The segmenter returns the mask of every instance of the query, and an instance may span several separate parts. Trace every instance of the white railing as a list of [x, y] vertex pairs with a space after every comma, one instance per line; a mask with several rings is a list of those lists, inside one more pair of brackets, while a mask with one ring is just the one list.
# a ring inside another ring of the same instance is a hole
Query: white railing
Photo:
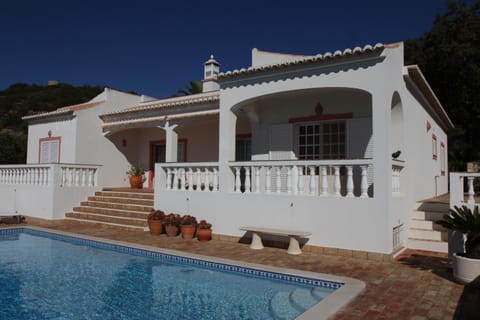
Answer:
[[401, 191], [401, 171], [403, 170], [404, 166], [404, 162], [402, 161], [397, 160], [393, 160], [392, 167], [392, 194], [395, 195], [400, 195]]
[[[450, 206], [473, 205], [479, 205], [475, 196], [480, 190], [475, 191], [476, 183], [480, 183], [480, 173], [465, 173], [451, 172], [450, 175]], [[467, 190], [466, 193], [464, 187], [466, 183]]]
[[165, 181], [165, 190], [177, 190], [203, 192], [219, 192], [219, 178], [218, 163], [209, 162], [207, 163], [171, 163], [161, 164], [162, 171], [164, 169]]
[[98, 174], [99, 166], [91, 165], [59, 164], [41, 164], [37, 165], [4, 165], [0, 166], [0, 185], [30, 185], [47, 186], [54, 185], [62, 187], [93, 187], [98, 186]]
[[98, 167], [87, 166], [79, 165], [61, 165], [60, 180], [60, 186], [65, 187], [93, 187], [98, 185]]
[[0, 167], [0, 185], [48, 185], [52, 182], [50, 176], [52, 168], [50, 165], [5, 165]]
[[231, 163], [230, 166], [235, 176], [233, 192], [240, 193], [273, 194], [314, 195], [355, 198], [353, 197], [367, 198], [373, 196], [373, 190], [368, 190], [372, 185], [372, 160], [368, 159], [360, 160], [323, 160], [301, 161], [256, 161]]

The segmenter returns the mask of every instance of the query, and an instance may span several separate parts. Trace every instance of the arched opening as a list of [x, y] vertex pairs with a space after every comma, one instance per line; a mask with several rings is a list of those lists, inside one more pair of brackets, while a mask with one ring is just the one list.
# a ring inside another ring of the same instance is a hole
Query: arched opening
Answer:
[[391, 104], [391, 114], [390, 121], [391, 119], [390, 128], [390, 146], [393, 159], [404, 159], [405, 154], [404, 139], [404, 129], [403, 108], [401, 98], [397, 91], [393, 93]]

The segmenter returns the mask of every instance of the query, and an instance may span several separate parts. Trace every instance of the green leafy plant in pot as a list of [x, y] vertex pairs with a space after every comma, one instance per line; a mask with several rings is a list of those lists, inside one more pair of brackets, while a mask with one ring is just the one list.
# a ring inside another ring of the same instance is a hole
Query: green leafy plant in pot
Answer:
[[130, 187], [133, 189], [142, 189], [143, 185], [144, 177], [143, 178], [144, 172], [144, 171], [141, 166], [132, 164], [129, 169], [126, 173], [129, 177]]
[[444, 215], [443, 219], [436, 222], [438, 224], [450, 230], [464, 234], [465, 242], [465, 253], [454, 253], [453, 264], [454, 278], [459, 281], [468, 283], [480, 275], [480, 216], [478, 206], [475, 206], [473, 210], [466, 206], [458, 207], [454, 205], [454, 208], [449, 210], [449, 213]]

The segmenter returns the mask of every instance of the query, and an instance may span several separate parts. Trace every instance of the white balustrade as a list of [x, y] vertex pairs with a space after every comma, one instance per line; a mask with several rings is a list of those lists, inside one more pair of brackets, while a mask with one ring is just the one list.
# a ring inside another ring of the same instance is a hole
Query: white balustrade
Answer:
[[48, 164], [42, 164], [38, 165], [12, 165], [0, 166], [0, 185], [24, 185], [43, 186], [52, 185], [54, 177], [58, 177], [55, 183], [61, 187], [93, 187], [98, 185], [97, 178], [98, 170], [98, 166], [80, 165]]
[[[165, 186], [166, 190], [198, 192], [219, 192], [219, 180], [218, 163], [165, 163], [160, 165], [160, 170], [163, 170], [164, 174], [165, 184], [161, 184]], [[239, 183], [239, 188], [242, 187]]]
[[[97, 176], [98, 172], [98, 168], [94, 166], [74, 165], [60, 165], [60, 177], [59, 186], [64, 187], [93, 187], [98, 186]], [[49, 173], [45, 172], [41, 176], [47, 177]]]
[[277, 194], [285, 194], [333, 197], [364, 198], [373, 196], [373, 190], [369, 191], [373, 181], [372, 172], [373, 161], [369, 159], [363, 160], [319, 160], [297, 161], [264, 161], [234, 162], [230, 165], [234, 179], [233, 191], [237, 193], [252, 193], [256, 194], [263, 193], [269, 194], [273, 192]]
[[401, 192], [401, 172], [403, 168], [403, 164], [398, 161], [394, 161], [396, 162], [392, 165], [392, 194], [395, 195], [399, 195]]
[[476, 188], [480, 189], [480, 173], [465, 173], [452, 172], [450, 175], [450, 207], [465, 205], [469, 206], [480, 205], [478, 194], [480, 190], [475, 190]]

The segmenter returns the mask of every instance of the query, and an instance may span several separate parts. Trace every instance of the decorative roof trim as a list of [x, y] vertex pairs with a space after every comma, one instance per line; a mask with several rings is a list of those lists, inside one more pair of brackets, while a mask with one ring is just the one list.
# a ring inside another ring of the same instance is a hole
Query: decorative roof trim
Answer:
[[157, 122], [187, 118], [207, 116], [216, 115], [220, 114], [218, 109], [216, 110], [199, 111], [195, 112], [185, 113], [170, 115], [165, 115], [145, 118], [125, 120], [111, 122], [102, 124], [102, 128], [109, 128], [119, 126], [140, 124], [144, 124], [148, 123]]
[[219, 101], [220, 96], [219, 91], [212, 91], [214, 92], [203, 93], [185, 96], [179, 97], [170, 98], [142, 103], [136, 105], [125, 109], [103, 114], [100, 117], [112, 115], [123, 114], [154, 109], [158, 109], [175, 106], [189, 105], [203, 103], [209, 103]]
[[423, 95], [436, 112], [444, 124], [444, 128], [447, 130], [455, 128], [455, 127], [439, 100], [428, 83], [420, 69], [417, 65], [404, 66], [407, 70], [409, 77], [418, 88]]
[[40, 118], [44, 118], [58, 116], [67, 114], [71, 113], [75, 111], [78, 111], [90, 108], [106, 101], [104, 100], [101, 101], [93, 102], [89, 102], [80, 104], [72, 105], [59, 108], [53, 111], [36, 114], [22, 117], [22, 120], [30, 120]]
[[292, 66], [302, 65], [304, 64], [321, 62], [335, 59], [345, 57], [355, 56], [359, 55], [383, 50], [384, 48], [388, 48], [393, 45], [384, 45], [379, 43], [374, 46], [367, 45], [362, 48], [356, 47], [353, 49], [346, 49], [342, 52], [343, 51], [338, 50], [333, 53], [327, 52], [323, 54], [319, 54], [312, 56], [299, 57], [299, 60], [290, 61], [282, 63], [257, 67], [243, 68], [239, 70], [228, 71], [224, 73], [219, 73], [219, 79], [228, 78], [243, 75], [280, 69]]

